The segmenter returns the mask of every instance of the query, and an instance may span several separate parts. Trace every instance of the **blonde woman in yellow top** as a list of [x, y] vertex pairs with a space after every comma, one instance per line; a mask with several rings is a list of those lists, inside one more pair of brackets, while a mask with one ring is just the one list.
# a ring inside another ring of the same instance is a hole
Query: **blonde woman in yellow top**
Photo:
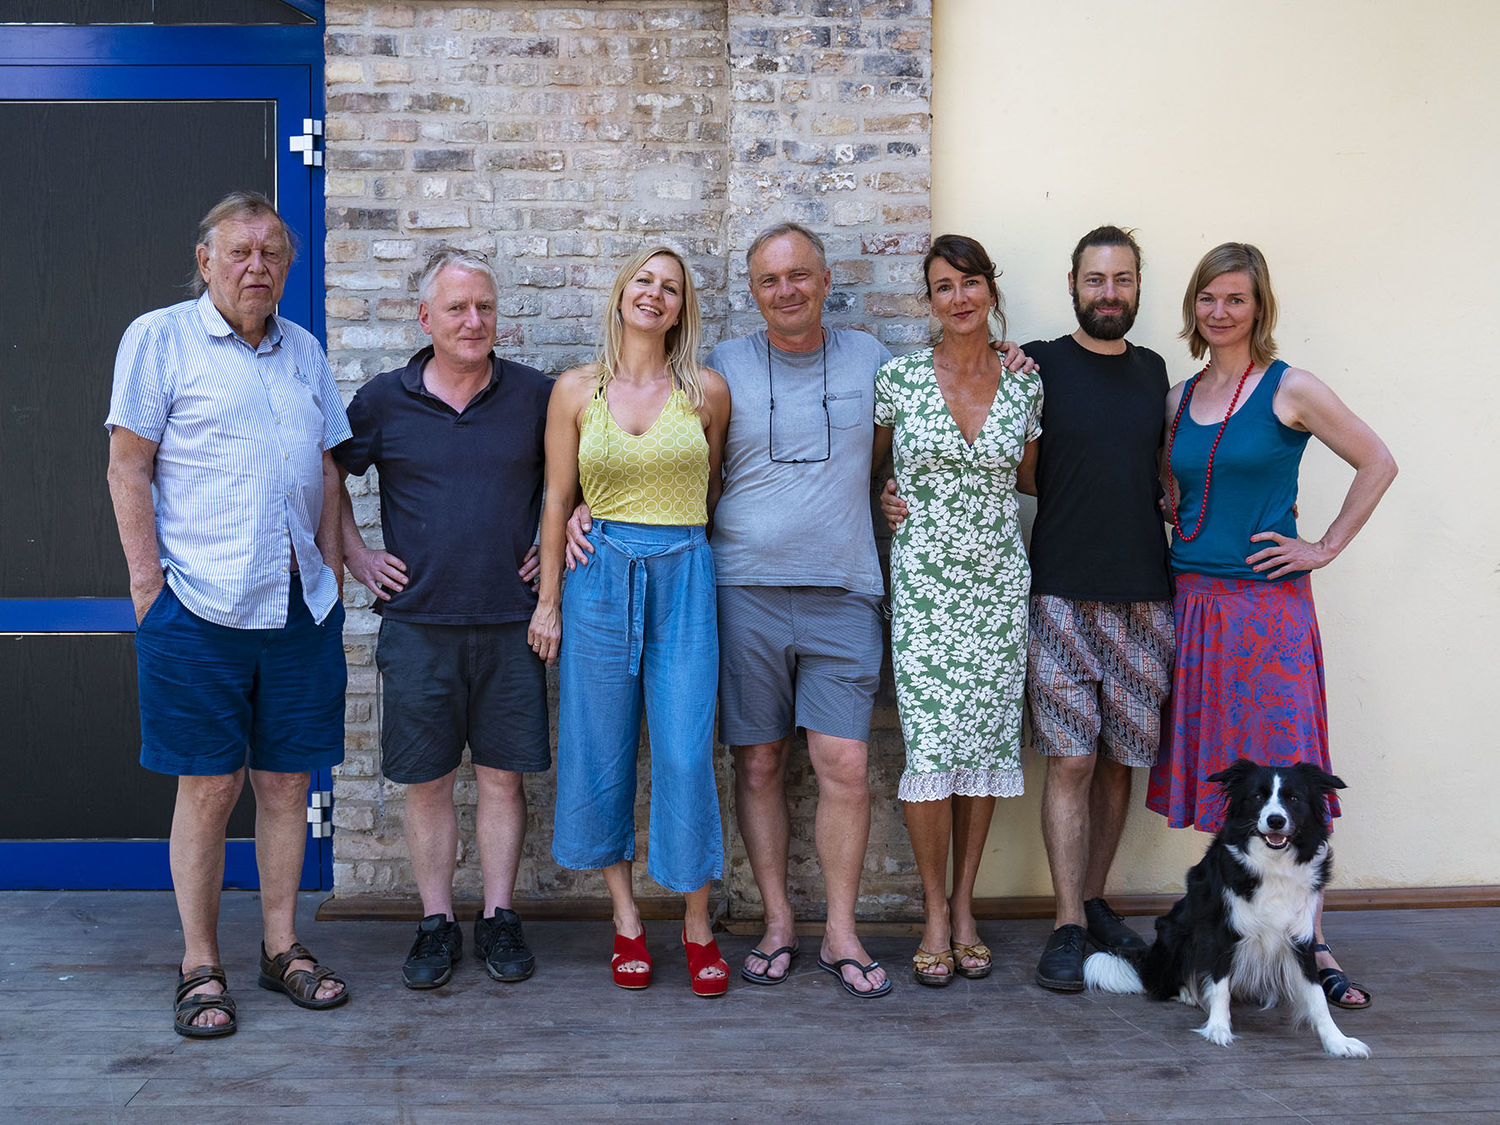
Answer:
[[[683, 933], [693, 993], [720, 996], [728, 989], [727, 967], [712, 936], [708, 909], [709, 881], [722, 875], [722, 833], [712, 759], [712, 731], [718, 672], [715, 575], [705, 527], [719, 496], [721, 455], [730, 412], [730, 393], [723, 377], [697, 363], [702, 324], [692, 278], [681, 255], [662, 246], [640, 252], [620, 271], [609, 295], [599, 361], [561, 374], [550, 397], [546, 436], [546, 497], [543, 506], [539, 602], [529, 631], [533, 647], [545, 660], [560, 662], [557, 792], [553, 854], [560, 866], [602, 870], [611, 896], [615, 929], [611, 975], [618, 986], [637, 989], [650, 985], [653, 967], [633, 893], [634, 813], [640, 721], [644, 707], [650, 737], [651, 801], [647, 872], [657, 883], [686, 897]], [[562, 582], [565, 526], [580, 491], [592, 514], [592, 559]]]

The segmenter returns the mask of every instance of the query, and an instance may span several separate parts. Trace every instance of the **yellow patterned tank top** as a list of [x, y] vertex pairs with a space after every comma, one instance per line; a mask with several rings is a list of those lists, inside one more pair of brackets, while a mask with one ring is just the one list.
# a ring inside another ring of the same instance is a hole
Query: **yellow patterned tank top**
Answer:
[[639, 437], [623, 430], [611, 415], [601, 387], [586, 408], [580, 429], [579, 474], [584, 497], [594, 518], [654, 525], [703, 526], [707, 521], [708, 445], [699, 416], [680, 387], [673, 389], [655, 423]]

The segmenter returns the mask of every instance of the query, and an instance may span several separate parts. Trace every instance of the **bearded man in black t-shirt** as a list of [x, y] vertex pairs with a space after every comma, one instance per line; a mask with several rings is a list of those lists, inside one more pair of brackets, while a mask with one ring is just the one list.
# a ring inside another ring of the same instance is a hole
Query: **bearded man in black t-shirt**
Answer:
[[[1031, 541], [1032, 580], [1026, 697], [1035, 747], [1049, 760], [1041, 816], [1056, 900], [1056, 923], [1035, 973], [1039, 985], [1064, 992], [1084, 989], [1082, 962], [1089, 943], [1120, 953], [1142, 953], [1147, 945], [1103, 899], [1104, 885], [1124, 827], [1131, 788], [1131, 768], [1154, 764], [1159, 738], [1161, 704], [1169, 688], [1174, 637], [1165, 534], [1157, 502], [1164, 401], [1169, 382], [1162, 357], [1124, 339], [1137, 316], [1141, 252], [1130, 232], [1108, 225], [1084, 235], [1073, 252], [1069, 284], [1079, 328], [1068, 337], [1024, 345], [1039, 365], [1044, 387], [1040, 454], [1034, 482], [1039, 504]], [[890, 483], [881, 502], [888, 519], [898, 523], [907, 510]]]

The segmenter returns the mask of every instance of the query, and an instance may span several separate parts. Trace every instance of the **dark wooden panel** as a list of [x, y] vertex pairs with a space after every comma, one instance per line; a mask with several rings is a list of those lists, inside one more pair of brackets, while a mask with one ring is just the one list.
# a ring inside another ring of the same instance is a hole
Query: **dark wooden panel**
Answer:
[[[147, 771], [139, 765], [140, 736], [133, 637], [129, 635], [0, 635], [0, 777], [0, 838], [15, 840], [68, 839], [158, 839], [168, 835], [176, 789], [176, 779]], [[248, 784], [230, 822], [230, 836], [241, 838], [253, 835], [254, 807]]]
[[125, 327], [140, 313], [186, 298], [196, 223], [217, 198], [239, 187], [275, 194], [275, 105], [270, 102], [12, 102], [0, 102], [0, 151], [12, 155], [0, 168], [0, 213], [6, 216], [5, 250], [0, 255], [0, 403], [0, 564], [0, 598], [124, 597], [128, 583], [105, 480], [108, 437], [102, 425], [108, 408], [115, 351]]

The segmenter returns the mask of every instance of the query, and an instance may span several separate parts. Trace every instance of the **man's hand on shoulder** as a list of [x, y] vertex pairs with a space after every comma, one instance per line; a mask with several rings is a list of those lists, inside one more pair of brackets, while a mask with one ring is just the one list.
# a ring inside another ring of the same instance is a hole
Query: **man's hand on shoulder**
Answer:
[[401, 591], [406, 587], [408, 580], [406, 565], [402, 560], [382, 549], [359, 548], [349, 551], [345, 563], [350, 573], [380, 600], [389, 601], [392, 593]]
[[996, 341], [991, 344], [1001, 355], [1007, 370], [1013, 373], [1029, 374], [1038, 371], [1039, 367], [1034, 360], [1027, 356], [1018, 345], [1011, 341]]

